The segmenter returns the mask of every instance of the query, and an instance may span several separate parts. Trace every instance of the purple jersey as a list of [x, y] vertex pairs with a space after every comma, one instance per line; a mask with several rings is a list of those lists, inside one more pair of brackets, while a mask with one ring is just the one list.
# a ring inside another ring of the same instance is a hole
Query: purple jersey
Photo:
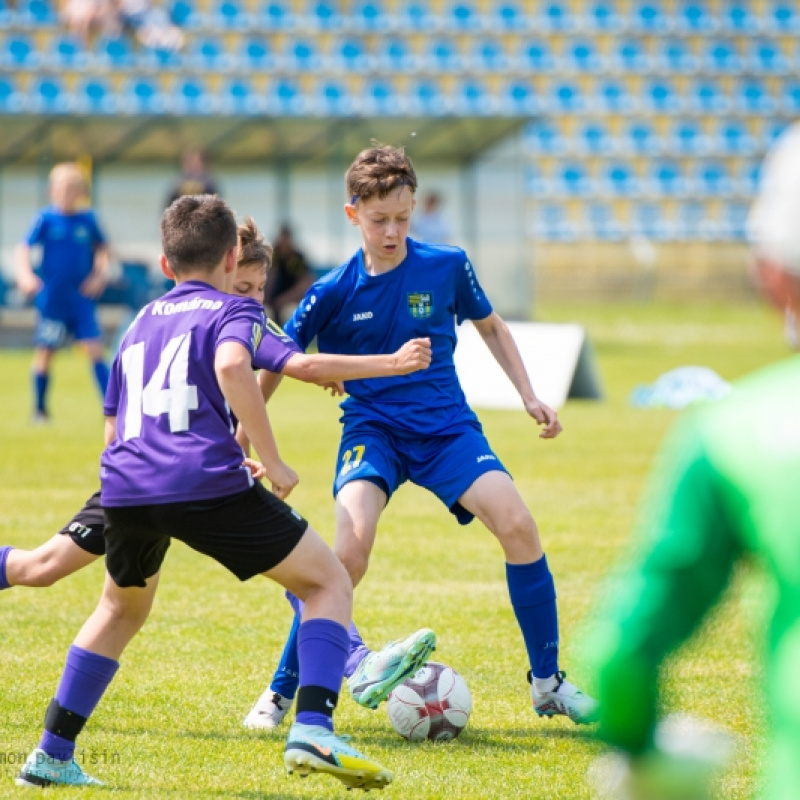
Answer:
[[235, 341], [247, 348], [253, 358], [263, 334], [265, 322], [262, 306], [252, 300], [225, 294], [202, 282], [186, 281], [144, 308], [127, 331], [113, 365], [103, 413], [116, 417], [116, 437], [101, 456], [102, 504], [109, 507], [160, 504], [226, 496], [247, 490], [253, 482], [248, 470], [242, 466], [243, 452], [235, 440], [230, 409], [220, 389], [214, 369], [215, 350], [224, 341]]
[[299, 346], [276, 324], [271, 320], [267, 320], [263, 336], [258, 346], [253, 362], [254, 368], [267, 370], [276, 373], [280, 373], [290, 358], [294, 355], [302, 352]]

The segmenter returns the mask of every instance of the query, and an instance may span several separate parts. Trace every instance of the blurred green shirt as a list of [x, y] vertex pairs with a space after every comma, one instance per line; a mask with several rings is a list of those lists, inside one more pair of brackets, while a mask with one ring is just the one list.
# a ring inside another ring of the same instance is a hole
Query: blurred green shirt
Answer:
[[771, 716], [769, 788], [765, 796], [772, 800], [800, 799], [800, 358], [796, 357], [758, 372], [738, 383], [729, 397], [693, 410], [678, 423], [665, 447], [641, 516], [640, 528], [650, 542], [641, 561], [621, 580], [613, 598], [613, 611], [596, 626], [592, 652], [599, 661], [600, 736], [613, 745], [636, 755], [651, 746], [658, 699], [657, 671], [664, 657], [689, 637], [726, 586], [737, 559], [751, 553], [773, 579], [777, 590], [768, 639], [766, 692]]

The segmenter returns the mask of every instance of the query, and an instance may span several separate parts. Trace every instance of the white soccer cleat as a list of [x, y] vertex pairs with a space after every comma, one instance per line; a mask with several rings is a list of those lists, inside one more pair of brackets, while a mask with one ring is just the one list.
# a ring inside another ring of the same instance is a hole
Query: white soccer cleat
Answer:
[[292, 705], [293, 700], [271, 690], [267, 689], [262, 695], [248, 714], [243, 723], [245, 727], [252, 729], [270, 730], [278, 727], [284, 719]]
[[529, 670], [528, 679], [531, 684], [531, 693], [534, 710], [538, 716], [551, 718], [560, 715], [567, 716], [576, 724], [587, 724], [595, 721], [597, 715], [598, 705], [594, 699], [580, 691], [576, 686], [564, 680], [566, 674], [560, 671], [553, 676], [556, 681], [555, 688], [549, 691], [541, 691], [537, 688], [536, 681]]

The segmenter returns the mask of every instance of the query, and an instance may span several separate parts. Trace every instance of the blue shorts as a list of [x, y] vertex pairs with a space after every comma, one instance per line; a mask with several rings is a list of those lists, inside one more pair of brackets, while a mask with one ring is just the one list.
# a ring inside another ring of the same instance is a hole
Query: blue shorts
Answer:
[[72, 339], [79, 341], [95, 340], [100, 338], [100, 331], [96, 317], [96, 303], [93, 299], [78, 295], [70, 297], [67, 302], [49, 299], [46, 288], [37, 299], [37, 309], [39, 313], [34, 336], [34, 345], [54, 350], [64, 346]]
[[378, 423], [361, 420], [355, 423], [345, 423], [339, 450], [334, 488], [334, 497], [346, 483], [355, 480], [366, 480], [376, 484], [387, 494], [387, 502], [397, 488], [407, 480], [430, 491], [438, 497], [456, 517], [459, 523], [466, 526], [475, 516], [459, 505], [458, 500], [477, 478], [490, 471], [508, 472], [492, 450], [478, 423], [467, 423], [461, 430], [434, 436], [420, 436], [393, 431]]

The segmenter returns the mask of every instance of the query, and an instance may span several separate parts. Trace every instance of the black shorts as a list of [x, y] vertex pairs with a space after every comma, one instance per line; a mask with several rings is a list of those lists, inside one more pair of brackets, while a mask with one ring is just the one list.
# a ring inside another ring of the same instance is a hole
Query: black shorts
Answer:
[[100, 504], [100, 492], [98, 489], [86, 502], [83, 508], [73, 517], [71, 521], [60, 530], [59, 534], [69, 536], [75, 544], [85, 551], [96, 556], [103, 556], [106, 551], [106, 545], [103, 533], [106, 523], [105, 514]]
[[108, 573], [119, 587], [145, 586], [145, 581], [159, 571], [172, 537], [182, 541], [193, 549], [214, 559], [243, 581], [269, 570], [285, 559], [297, 545], [308, 527], [308, 521], [258, 483], [244, 492], [214, 499], [144, 506], [106, 507], [106, 565]]

